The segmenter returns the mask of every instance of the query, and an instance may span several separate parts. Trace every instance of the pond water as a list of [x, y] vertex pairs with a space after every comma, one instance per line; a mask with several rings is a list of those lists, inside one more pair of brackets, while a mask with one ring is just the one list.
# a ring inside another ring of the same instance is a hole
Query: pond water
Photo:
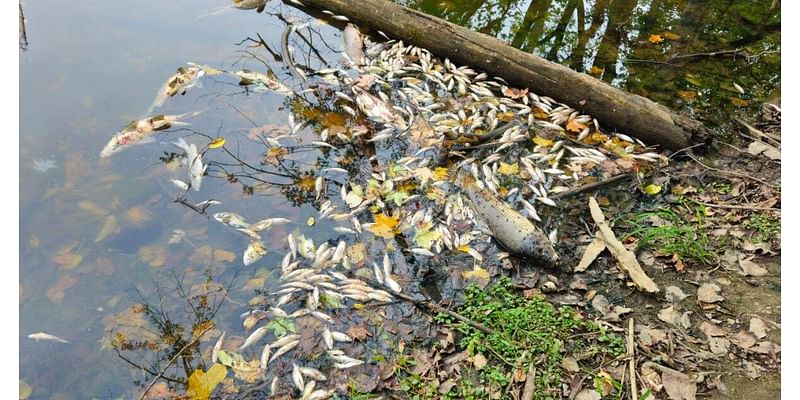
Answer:
[[[20, 336], [20, 379], [31, 387], [34, 399], [135, 398], [166, 362], [206, 321], [213, 320], [217, 328], [243, 336], [240, 316], [256, 289], [273, 288], [272, 277], [287, 248], [284, 237], [293, 230], [319, 240], [333, 231], [330, 221], [310, 222], [319, 209], [314, 204], [314, 177], [321, 168], [343, 166], [351, 172], [361, 167], [342, 163], [356, 156], [345, 151], [321, 152], [308, 144], [317, 138], [304, 130], [303, 142], [292, 148], [292, 159], [282, 164], [280, 153], [258, 165], [243, 166], [237, 161], [264, 158], [261, 136], [287, 133], [288, 110], [327, 127], [344, 125], [343, 114], [305, 107], [280, 95], [247, 90], [234, 79], [207, 73], [201, 85], [169, 99], [158, 111], [169, 114], [203, 111], [185, 120], [190, 123], [156, 135], [157, 143], [135, 146], [105, 159], [99, 153], [114, 133], [144, 114], [164, 80], [189, 61], [229, 70], [272, 70], [278, 79], [294, 87], [299, 82], [279, 59], [286, 17], [297, 16], [314, 28], [306, 43], [294, 37], [295, 58], [314, 69], [327, 67], [312, 55], [312, 47], [335, 64], [341, 45], [341, 31], [295, 9], [272, 2], [264, 13], [231, 9], [205, 16], [226, 3], [211, 0], [141, 1], [134, 4], [79, 0], [68, 3], [49, 1], [23, 3], [28, 47], [20, 52]], [[516, 47], [547, 57], [720, 125], [734, 112], [750, 112], [780, 84], [780, 11], [750, 2], [648, 1], [500, 1], [404, 1], [400, 3], [504, 39]], [[254, 268], [241, 265], [248, 239], [176, 201], [180, 197], [190, 204], [213, 198], [225, 206], [214, 211], [234, 211], [252, 222], [269, 217], [286, 217], [293, 222], [272, 228], [263, 238], [270, 251]], [[209, 149], [207, 154], [217, 162], [199, 189], [182, 197], [169, 179], [185, 175], [174, 155], [180, 151], [170, 143], [183, 137], [201, 147], [217, 136], [226, 138], [225, 148]], [[669, 60], [671, 56], [744, 48], [749, 56], [692, 57]], [[165, 375], [180, 381], [198, 364], [187, 356]], [[43, 331], [71, 342], [33, 341], [27, 335]], [[213, 345], [211, 336], [202, 341], [203, 351]], [[270, 49], [255, 46], [262, 40]]]

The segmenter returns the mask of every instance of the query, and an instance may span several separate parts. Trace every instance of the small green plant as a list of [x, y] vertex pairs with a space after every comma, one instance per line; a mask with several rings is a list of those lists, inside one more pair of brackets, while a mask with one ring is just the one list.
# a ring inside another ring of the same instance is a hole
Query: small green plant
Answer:
[[753, 240], [759, 242], [764, 242], [773, 239], [781, 231], [780, 220], [775, 220], [763, 214], [756, 214], [744, 221], [741, 226], [754, 232], [752, 238]]
[[693, 210], [696, 222], [690, 221], [686, 215], [669, 208], [664, 208], [657, 211], [637, 213], [627, 218], [624, 223], [629, 228], [628, 235], [638, 239], [640, 247], [653, 249], [659, 252], [667, 254], [676, 254], [683, 259], [688, 259], [707, 264], [713, 263], [716, 257], [710, 249], [711, 243], [701, 222], [704, 218], [704, 212], [701, 208]]
[[583, 319], [571, 309], [566, 307], [557, 308], [538, 295], [527, 299], [513, 290], [510, 279], [505, 277], [485, 290], [472, 285], [465, 290], [465, 302], [457, 311], [466, 317], [495, 331], [491, 334], [487, 334], [468, 325], [457, 321], [445, 314], [438, 315], [436, 319], [461, 333], [458, 343], [459, 350], [467, 350], [471, 356], [480, 354], [487, 358], [487, 364], [477, 373], [481, 388], [476, 388], [471, 379], [463, 379], [447, 394], [459, 398], [486, 398], [491, 387], [504, 388], [511, 382], [516, 363], [520, 363], [526, 372], [535, 365], [536, 369], [536, 393], [534, 397], [538, 399], [560, 398], [562, 370], [561, 361], [565, 353], [581, 353], [580, 360], [592, 359], [598, 355], [616, 356], [624, 352], [624, 339], [619, 336]]

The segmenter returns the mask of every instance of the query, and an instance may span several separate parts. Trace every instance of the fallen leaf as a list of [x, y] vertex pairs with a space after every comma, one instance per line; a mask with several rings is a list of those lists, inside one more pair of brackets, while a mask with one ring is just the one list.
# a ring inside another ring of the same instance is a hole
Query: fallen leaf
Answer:
[[478, 280], [487, 281], [491, 277], [488, 271], [480, 267], [476, 266], [473, 270], [469, 271], [463, 271], [462, 276], [466, 279], [474, 279]]
[[487, 363], [488, 361], [481, 353], [475, 355], [472, 359], [474, 367], [478, 370], [482, 369]]
[[71, 251], [54, 256], [51, 260], [55, 263], [62, 266], [66, 269], [70, 269], [74, 268], [78, 266], [82, 260], [82, 255], [74, 253], [73, 254]]
[[755, 346], [748, 349], [749, 351], [753, 352], [772, 356], [776, 356], [780, 351], [780, 346], [774, 343], [766, 341], [761, 341]]
[[146, 400], [170, 400], [175, 399], [179, 397], [175, 391], [171, 389], [167, 383], [163, 382], [159, 382], [150, 387], [143, 399]]
[[227, 375], [227, 368], [221, 364], [214, 364], [206, 373], [200, 369], [195, 370], [189, 377], [187, 391], [192, 400], [202, 400], [209, 399], [215, 388]]
[[165, 264], [166, 258], [166, 248], [163, 246], [144, 246], [139, 249], [138, 254], [142, 261], [146, 263], [152, 267], [161, 267]]
[[699, 327], [700, 331], [704, 333], [709, 338], [713, 337], [724, 336], [725, 334], [723, 330], [718, 326], [705, 321], [703, 321]]
[[236, 258], [236, 254], [230, 251], [221, 249], [213, 250], [213, 259], [217, 262], [227, 262], [232, 263]]
[[740, 269], [739, 274], [745, 276], [764, 276], [768, 274], [768, 270], [753, 262], [747, 259], [739, 258], [738, 262]]
[[32, 389], [24, 380], [20, 379], [19, 380], [19, 399], [22, 400], [27, 399], [32, 393]]
[[574, 357], [569, 356], [567, 356], [562, 359], [561, 365], [566, 371], [570, 372], [575, 373], [580, 371], [580, 368], [577, 362]]
[[678, 96], [684, 100], [689, 101], [693, 100], [697, 97], [697, 93], [696, 91], [688, 90], [677, 90], [676, 93]]
[[417, 229], [415, 232], [414, 241], [419, 247], [424, 248], [430, 250], [433, 243], [441, 238], [441, 234], [439, 230], [432, 229], [432, 224], [424, 229]]
[[569, 132], [576, 133], [580, 133], [584, 129], [588, 127], [584, 124], [579, 122], [576, 119], [573, 118], [569, 119], [566, 125], [566, 130]]
[[675, 400], [696, 400], [697, 383], [692, 378], [685, 374], [676, 371], [666, 370], [662, 370], [662, 383], [670, 399]]
[[657, 34], [652, 34], [648, 37], [648, 41], [654, 44], [657, 44], [663, 42], [663, 40], [664, 40], [662, 36]]
[[225, 138], [221, 137], [218, 137], [208, 144], [208, 148], [211, 149], [215, 149], [224, 146], [225, 142]]
[[392, 239], [397, 232], [397, 228], [399, 221], [399, 217], [395, 217], [387, 215], [382, 213], [375, 215], [375, 223], [371, 226], [369, 228], [370, 231], [377, 236], [382, 237], [386, 239]]
[[667, 300], [672, 303], [680, 302], [681, 301], [688, 297], [679, 287], [675, 286], [670, 286], [665, 288], [665, 296]]
[[536, 136], [531, 140], [538, 146], [545, 147], [549, 147], [553, 145], [554, 143], [552, 140], [540, 137], [541, 136]]
[[658, 318], [663, 321], [683, 328], [688, 329], [691, 325], [690, 317], [689, 316], [689, 312], [681, 313], [675, 310], [673, 306], [660, 310], [658, 314]]
[[727, 97], [731, 102], [733, 104], [738, 107], [745, 107], [749, 106], [749, 101], [737, 97], [731, 96]]
[[602, 68], [600, 68], [596, 66], [592, 66], [589, 72], [590, 74], [595, 75], [599, 75], [605, 70]]
[[719, 356], [727, 354], [729, 350], [730, 345], [730, 341], [728, 339], [716, 337], [710, 337], [709, 342], [710, 348], [712, 353]]
[[751, 333], [747, 331], [741, 331], [731, 337], [731, 341], [738, 346], [743, 349], [748, 349], [753, 346], [756, 342], [755, 336]]
[[583, 389], [575, 396], [575, 400], [600, 400], [603, 398], [602, 397], [596, 390], [592, 389]]
[[353, 267], [359, 267], [365, 262], [367, 254], [366, 253], [366, 247], [363, 242], [359, 242], [352, 245], [346, 247], [346, 253], [348, 258], [350, 262]]
[[348, 330], [347, 334], [355, 340], [364, 341], [368, 337], [373, 335], [367, 330], [366, 325], [352, 325]]
[[503, 95], [513, 99], [518, 99], [523, 97], [527, 95], [528, 91], [528, 89], [521, 89], [504, 87], [502, 90]]
[[606, 248], [605, 242], [601, 237], [596, 237], [586, 248], [580, 261], [573, 271], [577, 272], [581, 272], [586, 270], [602, 251]]
[[498, 170], [499, 173], [505, 175], [518, 175], [519, 173], [519, 166], [517, 162], [516, 162], [512, 164], [507, 164], [501, 161]]
[[271, 147], [265, 154], [263, 163], [274, 166], [278, 166], [283, 156], [288, 155], [288, 150], [282, 147]]
[[698, 300], [705, 303], [713, 303], [722, 301], [725, 299], [718, 293], [722, 290], [718, 285], [711, 283], [704, 283], [698, 288], [697, 293]]
[[653, 184], [649, 184], [651, 185], [646, 186], [644, 190], [645, 193], [649, 195], [654, 195], [659, 193], [662, 189], [660, 185]]
[[640, 344], [647, 346], [652, 346], [660, 342], [663, 342], [666, 338], [666, 332], [662, 330], [653, 328], [646, 327], [641, 330], [639, 336]]
[[46, 292], [47, 297], [52, 301], [57, 303], [64, 299], [64, 291], [72, 287], [77, 284], [79, 280], [73, 276], [65, 275], [60, 278], [56, 283], [49, 288]]
[[151, 213], [142, 207], [137, 206], [131, 208], [123, 214], [123, 219], [134, 225], [140, 225], [148, 220], [152, 219]]
[[664, 38], [671, 41], [676, 41], [681, 39], [681, 36], [677, 34], [670, 32], [665, 32], [663, 35]]
[[753, 333], [757, 337], [755, 338], [761, 339], [767, 336], [768, 330], [767, 326], [765, 324], [761, 319], [754, 317], [750, 319], [750, 324], [749, 331]]

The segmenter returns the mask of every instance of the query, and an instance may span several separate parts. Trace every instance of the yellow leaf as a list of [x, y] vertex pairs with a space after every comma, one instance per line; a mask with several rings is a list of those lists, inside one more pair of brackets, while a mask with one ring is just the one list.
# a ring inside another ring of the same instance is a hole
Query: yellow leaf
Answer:
[[213, 149], [215, 149], [221, 147], [225, 144], [225, 138], [221, 137], [217, 137], [213, 141], [209, 143], [208, 148]]
[[221, 364], [215, 364], [206, 372], [204, 372], [200, 369], [195, 370], [188, 379], [188, 391], [191, 400], [208, 400], [216, 387], [227, 375], [227, 368]]
[[448, 176], [449, 172], [447, 168], [443, 167], [438, 167], [434, 169], [433, 174], [435, 180], [438, 181], [446, 180]]
[[63, 300], [65, 291], [73, 286], [78, 283], [78, 279], [74, 277], [70, 276], [62, 276], [57, 282], [46, 291], [46, 296], [52, 301], [57, 303]]
[[697, 93], [696, 91], [686, 90], [687, 91], [681, 90], [677, 90], [676, 93], [678, 96], [687, 101], [695, 99], [697, 97]]
[[399, 222], [399, 217], [394, 217], [386, 215], [381, 213], [375, 215], [375, 222], [369, 229], [372, 233], [376, 235], [387, 239], [391, 239], [395, 236], [397, 227]]
[[213, 259], [217, 262], [232, 262], [236, 259], [236, 255], [233, 252], [221, 249], [213, 250]]
[[589, 72], [593, 75], [600, 75], [603, 71], [603, 69], [596, 66], [592, 66]]
[[663, 42], [664, 39], [663, 39], [661, 35], [655, 34], [651, 34], [648, 39], [651, 43], [656, 44]]
[[85, 200], [78, 203], [78, 207], [82, 209], [98, 216], [103, 216], [108, 214], [108, 211], [100, 207], [94, 203], [87, 200]]
[[554, 142], [551, 140], [537, 136], [533, 138], [533, 142], [537, 145], [543, 147], [548, 147], [552, 146]]
[[149, 211], [140, 206], [136, 206], [131, 208], [123, 214], [123, 218], [132, 224], [136, 225], [140, 225], [144, 222], [150, 220], [152, 217]]
[[670, 32], [665, 32], [663, 35], [664, 38], [671, 41], [676, 41], [681, 39], [681, 36], [677, 34]]
[[69, 252], [64, 253], [54, 256], [51, 260], [57, 264], [61, 265], [66, 269], [70, 269], [74, 268], [78, 266], [82, 260], [82, 255], [74, 253], [67, 251]]
[[489, 280], [490, 276], [488, 271], [480, 267], [476, 267], [471, 271], [466, 271], [462, 272], [462, 276], [467, 279]]
[[660, 192], [662, 188], [661, 187], [660, 185], [652, 184], [649, 185], [645, 187], [645, 192], [649, 195], [654, 195]]
[[457, 250], [464, 253], [467, 253], [469, 250], [470, 249], [468, 245], [462, 245], [458, 247]]
[[545, 120], [549, 120], [549, 114], [543, 110], [537, 107], [535, 107], [533, 112], [536, 119]]
[[32, 389], [24, 380], [20, 379], [19, 382], [19, 399], [22, 400], [27, 399], [32, 393]]
[[148, 263], [152, 267], [159, 267], [163, 266], [166, 260], [166, 248], [162, 246], [144, 246], [139, 249], [139, 255], [143, 262]]
[[498, 168], [498, 172], [504, 175], [518, 175], [519, 173], [519, 166], [516, 162], [512, 164], [507, 164], [501, 161], [500, 163], [500, 167]]
[[308, 226], [314, 226], [316, 222], [315, 218], [312, 216], [310, 216], [307, 220], [306, 222]]
[[575, 119], [569, 119], [566, 128], [568, 132], [579, 133], [584, 130], [587, 126], [584, 124], [579, 122]]

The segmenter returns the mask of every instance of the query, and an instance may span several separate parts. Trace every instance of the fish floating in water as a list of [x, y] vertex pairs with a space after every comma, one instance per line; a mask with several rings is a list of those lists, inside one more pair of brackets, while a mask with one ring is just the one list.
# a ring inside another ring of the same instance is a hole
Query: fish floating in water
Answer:
[[100, 158], [106, 158], [133, 145], [145, 144], [154, 142], [152, 135], [159, 131], [165, 130], [178, 125], [188, 125], [190, 124], [179, 120], [198, 115], [201, 111], [187, 113], [176, 115], [168, 115], [160, 114], [133, 121], [113, 137], [102, 150], [100, 154]]
[[486, 190], [479, 187], [468, 177], [463, 179], [463, 187], [471, 202], [473, 209], [487, 225], [496, 239], [511, 252], [544, 264], [548, 266], [554, 266], [558, 258], [557, 254], [546, 234], [518, 212], [510, 207]]
[[187, 90], [199, 84], [199, 78], [205, 75], [205, 69], [193, 65], [188, 67], [179, 67], [174, 75], [171, 76], [162, 86], [159, 90], [152, 104], [148, 109], [147, 114], [160, 107], [165, 103], [167, 99], [178, 94], [185, 95]]
[[238, 71], [233, 72], [233, 75], [240, 79], [239, 85], [246, 86], [255, 85], [262, 88], [268, 89], [287, 96], [294, 95], [294, 91], [282, 83], [262, 73], [246, 69], [243, 69]]
[[34, 340], [38, 342], [42, 340], [49, 341], [53, 341], [61, 343], [71, 343], [66, 340], [56, 336], [43, 332], [37, 332], [39, 333], [29, 334], [27, 337]]
[[357, 27], [352, 24], [347, 24], [343, 32], [343, 38], [345, 53], [356, 66], [364, 64], [364, 44], [363, 37]]

